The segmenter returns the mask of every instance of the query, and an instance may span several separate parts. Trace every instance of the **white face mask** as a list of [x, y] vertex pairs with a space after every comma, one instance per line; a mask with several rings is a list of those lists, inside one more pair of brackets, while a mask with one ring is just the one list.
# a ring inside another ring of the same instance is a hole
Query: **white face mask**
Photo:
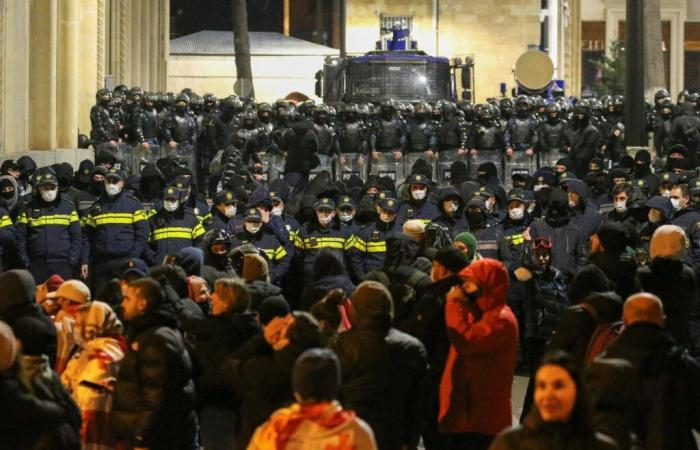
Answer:
[[457, 212], [458, 208], [459, 210], [459, 206], [458, 204], [454, 202], [451, 202], [447, 205], [446, 210], [447, 211], [453, 213]]
[[340, 213], [338, 217], [343, 222], [348, 222], [352, 220], [354, 216], [352, 213], [344, 214]]
[[257, 224], [245, 222], [245, 230], [252, 234], [257, 234], [260, 230], [262, 226], [261, 224]]
[[426, 197], [427, 193], [427, 190], [423, 189], [425, 190], [416, 190], [412, 191], [412, 195], [413, 199], [418, 200], [422, 200]]
[[164, 201], [163, 204], [165, 210], [169, 212], [172, 212], [178, 209], [179, 205], [179, 201], [175, 200], [176, 201]]
[[45, 190], [41, 189], [40, 192], [42, 199], [46, 202], [52, 202], [57, 198], [58, 190], [59, 189]]
[[534, 191], [536, 192], [547, 186], [546, 184], [536, 184], [533, 188]]
[[236, 212], [236, 207], [233, 205], [229, 205], [225, 207], [224, 212], [224, 216], [228, 218], [231, 218], [235, 216]]
[[670, 197], [671, 193], [671, 191], [669, 190], [661, 190], [660, 192], [662, 197]]
[[529, 214], [532, 214], [533, 213], [535, 209], [535, 205], [534, 204], [530, 206], [529, 205], [528, 210], [527, 208]]
[[509, 210], [509, 216], [511, 220], [515, 220], [516, 221], [521, 220], [524, 216], [524, 207], [516, 207], [518, 208], [513, 208]]
[[680, 199], [671, 198], [670, 200], [674, 211], [679, 211], [681, 208]]
[[117, 195], [121, 192], [122, 188], [117, 184], [106, 184], [105, 188], [105, 192], [106, 192], [108, 196], [113, 197]]
[[283, 212], [283, 207], [279, 206], [280, 207], [273, 207], [270, 213], [274, 216], [281, 216]]
[[614, 206], [615, 210], [619, 213], [623, 213], [627, 210], [626, 201], [617, 201], [619, 202], [614, 202]]
[[490, 212], [492, 212], [495, 204], [495, 198], [490, 198], [485, 202], [487, 210]]
[[323, 215], [317, 214], [317, 218], [319, 222], [322, 226], [328, 225], [333, 220], [334, 216], [334, 214], [330, 214], [322, 216]]

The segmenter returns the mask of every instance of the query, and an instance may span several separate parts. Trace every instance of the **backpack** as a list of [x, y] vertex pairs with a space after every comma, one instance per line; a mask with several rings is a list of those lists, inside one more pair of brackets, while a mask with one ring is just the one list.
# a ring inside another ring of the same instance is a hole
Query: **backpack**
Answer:
[[414, 287], [425, 275], [424, 273], [416, 270], [404, 281], [393, 282], [386, 272], [377, 269], [374, 273], [378, 281], [385, 286], [391, 294], [394, 306], [395, 316], [398, 317], [417, 300], [417, 293]]
[[448, 247], [451, 247], [453, 243], [452, 235], [448, 227], [436, 222], [430, 222], [425, 227], [425, 248], [431, 247], [437, 250]]
[[620, 336], [624, 327], [623, 323], [619, 321], [616, 322], [608, 321], [600, 317], [597, 310], [590, 304], [584, 302], [579, 305], [594, 318], [597, 324], [589, 341], [584, 360], [586, 367], [590, 367], [595, 358]]

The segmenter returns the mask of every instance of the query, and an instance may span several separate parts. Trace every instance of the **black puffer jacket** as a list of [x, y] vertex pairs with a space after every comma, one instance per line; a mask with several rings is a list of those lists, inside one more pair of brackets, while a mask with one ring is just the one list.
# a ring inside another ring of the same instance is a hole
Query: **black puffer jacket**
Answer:
[[547, 345], [547, 351], [563, 350], [569, 353], [573, 360], [583, 365], [590, 340], [598, 324], [602, 322], [613, 322], [621, 320], [622, 312], [622, 300], [613, 292], [596, 293], [586, 298], [585, 302], [594, 308], [599, 316], [598, 321], [579, 304], [572, 306], [563, 312], [559, 324]]
[[369, 424], [374, 432], [379, 448], [383, 450], [397, 450], [403, 447], [416, 448], [429, 405], [426, 350], [418, 340], [393, 328], [388, 330], [373, 326], [356, 324], [351, 330], [340, 334], [337, 340], [332, 347], [340, 359], [342, 370], [342, 384], [340, 392], [340, 398], [344, 406], [357, 412], [358, 416]]
[[122, 361], [113, 396], [112, 428], [118, 437], [137, 446], [153, 449], [191, 449], [196, 435], [197, 423], [194, 412], [195, 400], [195, 390], [191, 377], [192, 365], [181, 334], [177, 327], [177, 320], [169, 305], [164, 304], [131, 322], [127, 353]]
[[285, 168], [285, 173], [292, 173], [296, 172], [303, 173], [307, 173], [318, 165], [318, 159], [317, 155], [318, 149], [318, 141], [312, 122], [302, 119], [291, 126], [284, 134], [282, 140], [282, 150], [287, 153]]
[[250, 307], [251, 311], [257, 312], [261, 304], [266, 300], [273, 297], [286, 301], [282, 293], [282, 289], [268, 282], [260, 280], [256, 280], [246, 285], [247, 288], [251, 297]]
[[34, 296], [36, 288], [33, 276], [27, 270], [12, 270], [0, 275], [0, 320], [5, 321], [14, 331], [18, 339], [23, 342], [23, 354], [35, 356], [44, 355], [48, 356], [52, 367], [56, 357], [57, 337], [54, 325], [35, 302]]

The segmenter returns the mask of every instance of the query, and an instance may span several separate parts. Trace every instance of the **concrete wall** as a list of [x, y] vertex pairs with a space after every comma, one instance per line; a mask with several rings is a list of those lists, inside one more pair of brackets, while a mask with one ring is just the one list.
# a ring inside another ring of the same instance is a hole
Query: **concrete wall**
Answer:
[[[291, 92], [298, 91], [316, 100], [320, 100], [314, 94], [316, 71], [322, 69], [325, 56], [261, 56], [252, 56], [251, 63], [254, 80], [255, 96], [257, 100], [271, 102], [284, 97]], [[213, 56], [171, 55], [168, 61], [168, 71], [167, 90], [177, 92], [188, 86], [200, 94], [207, 92], [213, 93], [221, 98], [232, 94], [236, 76], [235, 60], [233, 56]]]
[[[361, 54], [374, 48], [379, 36], [379, 20], [380, 14], [398, 16], [414, 16], [413, 38], [418, 41], [418, 47], [429, 53], [449, 57], [463, 56], [473, 53], [475, 60], [476, 90], [476, 101], [482, 101], [487, 97], [499, 96], [499, 82], [506, 82], [509, 88], [515, 84], [511, 72], [518, 57], [527, 50], [527, 44], [539, 44], [539, 22], [540, 0], [503, 0], [499, 1], [457, 0], [384, 0], [380, 1], [364, 0], [347, 0], [347, 44], [348, 52]], [[435, 5], [440, 5], [437, 15]]]

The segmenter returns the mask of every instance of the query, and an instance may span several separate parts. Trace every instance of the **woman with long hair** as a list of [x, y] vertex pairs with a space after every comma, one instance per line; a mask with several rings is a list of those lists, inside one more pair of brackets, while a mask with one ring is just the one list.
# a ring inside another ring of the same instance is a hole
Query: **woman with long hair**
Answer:
[[595, 432], [593, 428], [589, 403], [581, 372], [572, 358], [566, 352], [554, 352], [544, 357], [535, 375], [534, 406], [522, 426], [507, 430], [497, 437], [489, 450], [516, 450], [520, 449], [563, 450], [610, 450], [618, 448], [614, 441], [604, 435]]

